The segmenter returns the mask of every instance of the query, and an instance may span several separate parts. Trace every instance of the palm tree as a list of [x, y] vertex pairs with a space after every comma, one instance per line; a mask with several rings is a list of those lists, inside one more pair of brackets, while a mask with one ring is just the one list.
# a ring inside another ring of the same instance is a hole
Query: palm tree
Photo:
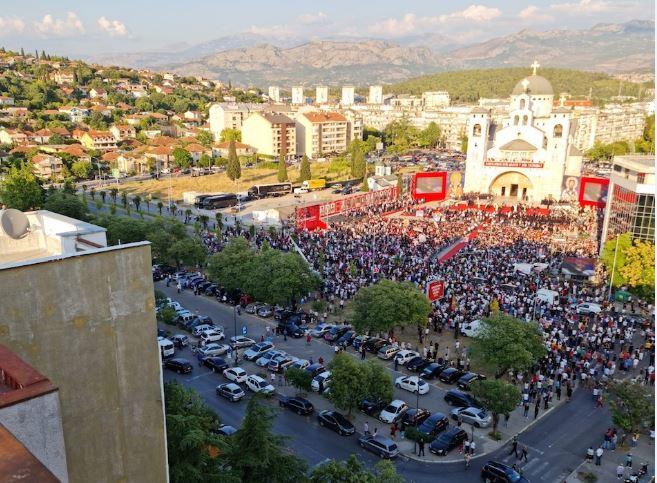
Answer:
[[128, 196], [126, 192], [122, 190], [121, 195], [121, 200], [125, 210], [126, 208], [127, 210], [128, 200]]
[[222, 231], [223, 225], [223, 215], [219, 212], [218, 211], [215, 215], [216, 221], [217, 230], [220, 232]]
[[103, 204], [105, 203], [107, 194], [106, 191], [102, 190], [101, 189], [100, 194]]
[[184, 223], [187, 224], [192, 214], [192, 210], [190, 209], [186, 209], [185, 212], [185, 218]]
[[135, 195], [132, 200], [134, 204], [137, 211], [139, 212], [140, 205], [142, 200], [140, 196], [139, 195]]
[[177, 208], [178, 207], [174, 204], [172, 202], [169, 206], [169, 211], [171, 215], [175, 215]]
[[114, 187], [110, 189], [110, 195], [113, 201], [114, 205], [116, 205], [116, 202], [118, 194], [118, 188]]
[[158, 201], [157, 203], [157, 207], [159, 212], [160, 217], [162, 214], [162, 210], [164, 206], [163, 202], [162, 201]]
[[96, 191], [94, 187], [93, 187], [89, 190], [92, 200], [96, 201], [95, 200]]
[[209, 221], [209, 216], [205, 215], [201, 215], [199, 218], [199, 220], [201, 223], [203, 227], [203, 228], [207, 230], [207, 226]]

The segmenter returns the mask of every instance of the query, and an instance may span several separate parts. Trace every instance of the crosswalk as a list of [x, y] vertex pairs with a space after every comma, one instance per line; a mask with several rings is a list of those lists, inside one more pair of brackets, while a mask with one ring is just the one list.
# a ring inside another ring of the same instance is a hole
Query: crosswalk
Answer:
[[[506, 455], [500, 462], [511, 466], [515, 464], [520, 470], [522, 475], [530, 481], [535, 482], [539, 481], [549, 483], [563, 481], [562, 469], [558, 465], [554, 465], [544, 457], [544, 452], [534, 448], [528, 448], [528, 455], [527, 460], [520, 461], [514, 454]], [[520, 447], [518, 453], [520, 456]]]

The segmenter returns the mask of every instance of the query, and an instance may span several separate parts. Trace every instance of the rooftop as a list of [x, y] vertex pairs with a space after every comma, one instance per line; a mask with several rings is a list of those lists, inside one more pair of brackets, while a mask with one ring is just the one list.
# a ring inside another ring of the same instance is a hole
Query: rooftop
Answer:
[[37, 483], [54, 483], [59, 481], [21, 442], [16, 439], [13, 434], [0, 424], [0, 479], [5, 482]]
[[615, 156], [613, 160], [613, 164], [618, 165], [631, 170], [643, 173], [655, 173], [655, 155], [622, 155], [620, 156]]
[[10, 406], [26, 400], [50, 393], [57, 390], [56, 386], [48, 379], [35, 370], [32, 366], [25, 362], [12, 351], [4, 346], [0, 345], [0, 408]]

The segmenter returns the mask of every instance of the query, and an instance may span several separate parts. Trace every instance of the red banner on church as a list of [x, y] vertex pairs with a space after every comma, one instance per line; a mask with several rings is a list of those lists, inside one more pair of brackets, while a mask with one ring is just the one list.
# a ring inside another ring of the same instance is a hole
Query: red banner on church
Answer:
[[504, 161], [506, 160], [499, 161], [491, 159], [484, 162], [484, 166], [491, 167], [497, 167], [520, 168], [543, 168], [545, 163], [526, 161]]

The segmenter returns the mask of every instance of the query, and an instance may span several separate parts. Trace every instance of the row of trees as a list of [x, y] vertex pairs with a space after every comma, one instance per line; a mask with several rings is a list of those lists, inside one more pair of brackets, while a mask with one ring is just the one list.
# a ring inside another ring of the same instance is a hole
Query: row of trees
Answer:
[[410, 124], [409, 119], [400, 119], [387, 125], [383, 131], [384, 141], [389, 152], [395, 154], [401, 154], [413, 148], [434, 148], [444, 143], [444, 138], [439, 127], [435, 122], [431, 122], [427, 127], [421, 130]]
[[625, 233], [605, 243], [600, 258], [610, 278], [613, 287], [626, 287], [633, 293], [650, 301], [654, 301], [655, 285], [655, 253], [654, 246], [651, 242], [637, 240], [633, 241], [630, 233]]

